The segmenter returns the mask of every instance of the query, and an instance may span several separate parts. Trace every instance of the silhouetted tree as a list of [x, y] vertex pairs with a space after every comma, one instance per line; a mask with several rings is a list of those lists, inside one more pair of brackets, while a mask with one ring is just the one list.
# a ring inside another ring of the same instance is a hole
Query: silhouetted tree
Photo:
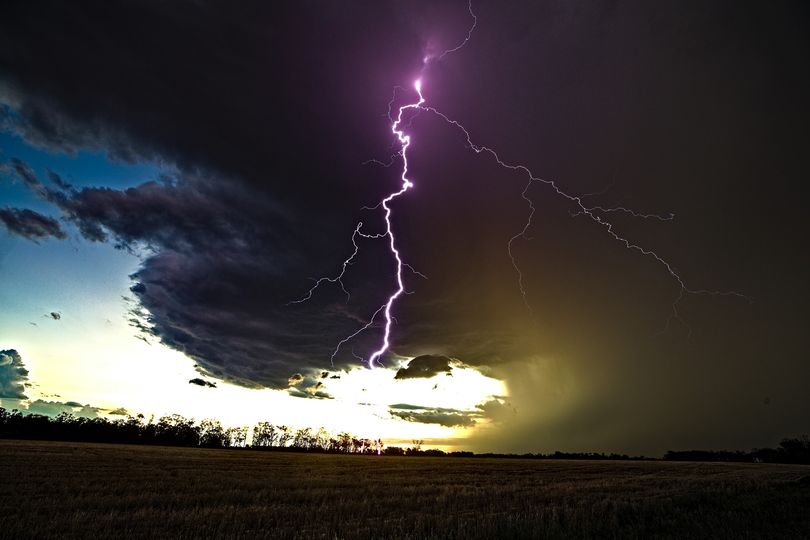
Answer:
[[786, 438], [781, 441], [778, 449], [782, 455], [783, 460], [788, 463], [810, 463], [810, 438], [807, 434], [797, 438]]
[[237, 427], [230, 428], [226, 430], [226, 437], [229, 442], [228, 446], [235, 448], [242, 448], [246, 446], [248, 430], [248, 426], [243, 426]]
[[311, 448], [313, 439], [312, 429], [308, 428], [301, 428], [295, 432], [291, 446], [292, 448], [301, 449], [307, 449]]
[[155, 426], [155, 443], [170, 446], [196, 446], [200, 444], [201, 428], [195, 425], [193, 420], [187, 419], [180, 415], [174, 414], [175, 415], [165, 416], [160, 418]]
[[276, 427], [269, 422], [259, 422], [253, 429], [252, 447], [261, 448], [271, 447], [275, 445], [277, 434]]
[[276, 428], [278, 435], [278, 447], [286, 447], [292, 437], [292, 433], [290, 428], [285, 425], [281, 425]]
[[221, 424], [218, 420], [209, 419], [201, 420], [200, 427], [201, 432], [200, 439], [200, 446], [211, 448], [220, 448], [227, 447], [230, 441], [226, 433]]
[[341, 453], [348, 453], [352, 452], [353, 446], [353, 442], [354, 438], [350, 433], [344, 432], [338, 435], [336, 450]]
[[331, 447], [331, 440], [329, 434], [324, 427], [320, 427], [314, 435], [313, 438], [313, 444], [314, 448], [322, 451], [326, 452], [330, 451]]

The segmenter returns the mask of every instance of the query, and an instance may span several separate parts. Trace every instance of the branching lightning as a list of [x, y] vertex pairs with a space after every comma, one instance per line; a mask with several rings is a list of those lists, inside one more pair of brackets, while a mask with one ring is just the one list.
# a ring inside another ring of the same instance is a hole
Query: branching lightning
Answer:
[[[602, 213], [624, 213], [632, 216], [633, 217], [644, 219], [651, 219], [661, 221], [673, 221], [675, 218], [675, 214], [671, 212], [667, 214], [641, 213], [625, 207], [620, 206], [614, 207], [593, 206], [589, 208], [592, 211]], [[570, 213], [573, 218], [583, 214], [582, 210]], [[581, 195], [579, 199], [583, 199]]]
[[[472, 36], [472, 34], [475, 29], [477, 25], [477, 17], [472, 8], [472, 0], [468, 0], [468, 9], [469, 13], [473, 20], [472, 24], [469, 28], [466, 36], [456, 47], [443, 51], [438, 57], [439, 61], [447, 55], [457, 51], [464, 47], [468, 43]], [[430, 58], [425, 58], [426, 63]]]
[[390, 118], [390, 111], [397, 93], [389, 104], [389, 117], [392, 121], [391, 130], [400, 144], [400, 150], [392, 158], [390, 163], [382, 165], [387, 167], [391, 165], [396, 156], [401, 156], [403, 164], [400, 177], [401, 183], [399, 189], [391, 193], [380, 201], [375, 207], [365, 207], [371, 210], [382, 207], [384, 211], [385, 232], [380, 234], [367, 234], [362, 232], [363, 222], [358, 223], [352, 236], [353, 252], [343, 263], [339, 274], [333, 277], [318, 278], [305, 295], [289, 304], [301, 303], [309, 300], [317, 289], [325, 283], [338, 283], [349, 301], [350, 295], [342, 281], [348, 267], [352, 264], [359, 251], [356, 237], [371, 239], [388, 238], [390, 250], [396, 262], [396, 279], [397, 287], [384, 304], [377, 309], [367, 323], [337, 344], [330, 358], [333, 364], [335, 358], [342, 346], [373, 326], [380, 313], [384, 314], [383, 336], [380, 347], [370, 355], [367, 361], [369, 367], [373, 367], [390, 346], [391, 327], [396, 321], [392, 314], [393, 305], [402, 294], [406, 294], [402, 273], [404, 268], [426, 280], [427, 277], [402, 260], [391, 222], [392, 211], [390, 203], [414, 186], [408, 176], [408, 167], [407, 150], [410, 144], [410, 136], [405, 134], [402, 124], [405, 112], [412, 109], [418, 111], [425, 101], [421, 92], [421, 80], [417, 79], [413, 85], [418, 97], [417, 101], [399, 107], [396, 119]]
[[[606, 219], [607, 215], [621, 213], [635, 218], [668, 221], [674, 220], [674, 214], [641, 213], [623, 206], [609, 207], [585, 204], [584, 199], [597, 194], [572, 195], [561, 188], [556, 181], [539, 177], [523, 164], [505, 162], [493, 148], [474, 143], [468, 130], [459, 122], [431, 106], [426, 106], [422, 91], [422, 82], [419, 78], [412, 85], [419, 99], [399, 107], [395, 117], [393, 113], [398, 94], [407, 90], [400, 86], [395, 86], [386, 114], [399, 147], [387, 163], [374, 159], [366, 161], [390, 168], [401, 158], [402, 166], [399, 188], [389, 194], [373, 207], [363, 207], [367, 210], [383, 209], [385, 232], [376, 235], [362, 232], [363, 222], [358, 223], [352, 236], [353, 252], [343, 263], [340, 271], [336, 276], [319, 278], [303, 297], [288, 303], [297, 304], [309, 300], [320, 286], [328, 283], [339, 285], [349, 301], [350, 295], [342, 280], [359, 253], [358, 238], [369, 239], [387, 238], [389, 251], [396, 264], [395, 289], [364, 325], [338, 343], [330, 356], [332, 363], [342, 347], [364, 332], [375, 326], [382, 312], [383, 316], [380, 346], [365, 360], [369, 367], [373, 367], [389, 349], [392, 325], [397, 321], [391, 312], [399, 297], [406, 292], [403, 280], [403, 268], [422, 278], [428, 278], [403, 261], [391, 223], [392, 211], [390, 204], [414, 186], [409, 176], [408, 150], [411, 140], [405, 131], [420, 112], [431, 113], [462, 133], [467, 146], [477, 154], [488, 154], [501, 168], [523, 174], [527, 179], [521, 195], [529, 210], [522, 228], [507, 241], [507, 252], [517, 276], [517, 284], [526, 307], [531, 311], [521, 269], [512, 247], [518, 239], [530, 240], [528, 233], [532, 226], [536, 208], [528, 192], [537, 183], [551, 188], [556, 194], [574, 205], [575, 210], [570, 213], [572, 217], [584, 216], [601, 227], [611, 238], [630, 250], [652, 259], [663, 268], [679, 286], [679, 292], [673, 302], [671, 315], [666, 327], [673, 318], [681, 322], [677, 306], [685, 295], [733, 296], [751, 301], [749, 297], [733, 291], [720, 291], [690, 288], [671, 264], [654, 250], [640, 246], [617, 232], [613, 224]], [[473, 21], [464, 39], [457, 45], [435, 56], [425, 56], [423, 60], [425, 65], [463, 48], [471, 38], [478, 21], [470, 0], [467, 7]], [[361, 358], [352, 348], [352, 356]]]
[[720, 291], [690, 288], [672, 265], [655, 251], [638, 245], [616, 232], [613, 224], [602, 217], [601, 213], [624, 212], [636, 217], [657, 219], [667, 221], [674, 218], [673, 214], [663, 216], [652, 214], [642, 214], [623, 207], [609, 208], [587, 206], [583, 201], [583, 196], [572, 195], [561, 189], [556, 181], [542, 178], [536, 175], [525, 165], [508, 163], [502, 160], [495, 150], [486, 146], [477, 145], [473, 142], [469, 132], [464, 126], [433, 107], [422, 106], [423, 110], [433, 113], [449, 124], [457, 128], [463, 133], [468, 147], [478, 154], [489, 154], [501, 168], [522, 173], [528, 178], [522, 194], [530, 209], [527, 220], [522, 230], [509, 240], [508, 251], [519, 278], [519, 284], [524, 300], [528, 304], [522, 281], [522, 274], [511, 249], [513, 242], [519, 238], [527, 238], [526, 233], [532, 224], [535, 208], [527, 193], [529, 189], [536, 181], [552, 188], [555, 193], [574, 204], [578, 208], [574, 215], [584, 215], [604, 229], [610, 237], [622, 244], [627, 248], [657, 261], [679, 285], [679, 292], [672, 305], [672, 318], [681, 321], [678, 311], [678, 305], [685, 294], [720, 296], [733, 296], [751, 301], [750, 297], [734, 291]]
[[400, 196], [414, 185], [408, 177], [408, 164], [407, 151], [410, 144], [410, 136], [405, 134], [401, 126], [404, 112], [410, 109], [419, 109], [425, 101], [421, 91], [421, 80], [417, 79], [413, 85], [418, 95], [418, 101], [399, 107], [399, 112], [391, 128], [392, 132], [397, 138], [401, 146], [400, 154], [402, 158], [403, 164], [401, 176], [401, 186], [399, 190], [390, 194], [380, 202], [384, 212], [384, 217], [386, 225], [386, 234], [389, 240], [389, 247], [396, 261], [396, 275], [397, 289], [388, 299], [384, 307], [385, 322], [381, 346], [371, 354], [368, 360], [368, 364], [373, 367], [375, 363], [388, 349], [390, 345], [390, 336], [392, 321], [391, 310], [395, 301], [402, 295], [405, 290], [402, 278], [402, 270], [405, 264], [397, 247], [394, 233], [392, 229], [391, 220], [392, 211], [389, 205], [394, 199]]
[[375, 239], [384, 237], [384, 234], [367, 234], [362, 232], [363, 221], [357, 224], [351, 239], [354, 249], [351, 255], [342, 263], [342, 267], [340, 273], [334, 277], [323, 277], [316, 279], [312, 279], [316, 282], [308, 291], [305, 295], [298, 299], [288, 302], [287, 305], [299, 304], [311, 299], [315, 291], [324, 283], [337, 283], [346, 296], [347, 303], [351, 296], [345, 286], [343, 279], [348, 267], [353, 264], [355, 258], [359, 252], [359, 247], [357, 243], [357, 236], [368, 239]]

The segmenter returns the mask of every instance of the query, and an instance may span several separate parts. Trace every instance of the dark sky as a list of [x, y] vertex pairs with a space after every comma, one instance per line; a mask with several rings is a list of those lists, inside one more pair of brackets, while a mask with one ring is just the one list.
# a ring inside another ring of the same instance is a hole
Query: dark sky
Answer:
[[[392, 349], [397, 355], [446, 354], [506, 381], [517, 416], [477, 445], [502, 450], [566, 449], [654, 451], [672, 447], [752, 447], [808, 431], [810, 364], [806, 348], [809, 267], [801, 190], [807, 178], [810, 10], [805, 2], [588, 1], [474, 2], [479, 24], [467, 46], [428, 67], [422, 75], [426, 102], [465, 125], [476, 143], [495, 147], [505, 161], [523, 164], [573, 194], [598, 193], [586, 201], [606, 207], [622, 205], [644, 212], [675, 215], [673, 222], [608, 214], [620, 234], [666, 258], [690, 288], [741, 292], [753, 299], [688, 295], [678, 304], [682, 322], [670, 319], [680, 286], [656, 260], [626, 249], [547, 186], [535, 184], [527, 192], [537, 209], [528, 237], [514, 243], [531, 311], [523, 304], [506, 241], [523, 227], [528, 209], [521, 197], [526, 178], [470, 151], [459, 131], [426, 111], [410, 122], [413, 191], [394, 204], [394, 222], [406, 260], [429, 278], [406, 275], [407, 294], [397, 306]], [[426, 53], [453, 47], [471, 23], [464, 2], [317, 2], [7, 1], [0, 9], [0, 124], [32, 144], [56, 153], [95, 149], [128, 163], [158, 162], [174, 170], [163, 179], [124, 190], [104, 187], [73, 189], [52, 178], [31, 178], [28, 184], [87, 239], [130, 247], [147, 244], [151, 249], [133, 280], [133, 296], [148, 310], [154, 335], [193, 358], [207, 375], [247, 386], [284, 387], [292, 374], [327, 367], [334, 344], [362, 324], [391, 290], [393, 264], [379, 241], [363, 240], [360, 258], [347, 275], [348, 305], [339, 288], [323, 289], [306, 305], [285, 306], [310, 288], [309, 277], [334, 274], [351, 250], [351, 232], [359, 220], [371, 231], [382, 231], [380, 212], [364, 210], [397, 186], [398, 168], [362, 164], [396, 152], [385, 112], [395, 84], [410, 88]], [[25, 235], [25, 226], [23, 213], [7, 213], [6, 229]], [[42, 234], [64, 234], [41, 216], [26, 223]], [[378, 332], [352, 343], [357, 352], [374, 350]], [[335, 358], [337, 367], [357, 364], [349, 348]], [[26, 164], [8, 161], [23, 177]]]

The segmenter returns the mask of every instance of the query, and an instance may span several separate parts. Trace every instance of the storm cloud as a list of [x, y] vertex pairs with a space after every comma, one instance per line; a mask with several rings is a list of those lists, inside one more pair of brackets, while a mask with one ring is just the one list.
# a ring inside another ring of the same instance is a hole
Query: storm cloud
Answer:
[[52, 218], [29, 209], [5, 208], [0, 208], [0, 222], [4, 225], [8, 232], [33, 241], [37, 241], [51, 237], [59, 239], [63, 239], [67, 237], [60, 225], [59, 222]]
[[391, 411], [392, 415], [407, 421], [429, 424], [437, 424], [446, 427], [470, 427], [476, 424], [475, 418], [470, 415], [465, 413], [452, 411], [435, 409], [436, 410], [419, 411], [421, 412], [395, 410]]
[[216, 388], [217, 385], [215, 383], [199, 378], [194, 378], [190, 380], [187, 383], [203, 387]]
[[391, 415], [406, 421], [429, 424], [436, 424], [446, 427], [471, 427], [482, 420], [489, 420], [493, 422], [501, 422], [507, 419], [516, 412], [503, 398], [492, 397], [494, 398], [478, 405], [472, 410], [466, 410], [447, 408], [440, 408], [400, 403], [389, 405], [389, 411]]
[[428, 378], [432, 377], [440, 373], [451, 373], [452, 370], [450, 364], [453, 360], [449, 357], [438, 355], [422, 355], [411, 359], [406, 367], [400, 369], [396, 372], [395, 379]]
[[25, 392], [25, 388], [28, 381], [29, 372], [24, 366], [23, 360], [18, 352], [13, 349], [7, 349], [5, 350], [0, 350], [0, 398], [11, 399], [27, 399]]

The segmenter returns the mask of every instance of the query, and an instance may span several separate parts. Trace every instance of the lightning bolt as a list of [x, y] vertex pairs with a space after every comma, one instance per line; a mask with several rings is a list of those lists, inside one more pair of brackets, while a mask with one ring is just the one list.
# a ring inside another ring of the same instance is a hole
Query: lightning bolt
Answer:
[[[444, 51], [438, 56], [438, 59], [441, 60], [447, 55], [457, 51], [461, 49], [468, 43], [471, 38], [474, 31], [477, 25], [477, 17], [472, 8], [472, 0], [468, 0], [468, 11], [473, 21], [471, 25], [468, 30], [466, 37], [455, 47]], [[430, 58], [425, 58], [426, 63]]]
[[[531, 240], [528, 235], [537, 209], [529, 195], [530, 188], [537, 183], [550, 187], [557, 195], [573, 204], [576, 209], [570, 213], [572, 217], [584, 216], [602, 228], [611, 238], [630, 250], [652, 259], [661, 266], [679, 286], [679, 291], [672, 304], [672, 311], [666, 325], [665, 332], [673, 318], [684, 324], [677, 307], [685, 295], [733, 296], [751, 301], [749, 297], [737, 292], [690, 288], [671, 264], [654, 250], [638, 245], [616, 231], [614, 225], [606, 219], [606, 215], [620, 213], [637, 218], [664, 221], [674, 221], [674, 214], [641, 213], [623, 206], [610, 207], [586, 205], [584, 199], [595, 194], [574, 195], [562, 189], [556, 181], [542, 178], [530, 170], [525, 164], [505, 162], [493, 148], [474, 143], [470, 133], [461, 123], [431, 106], [425, 106], [425, 99], [422, 93], [422, 81], [420, 77], [412, 85], [418, 97], [416, 101], [400, 106], [395, 118], [392, 114], [398, 93], [406, 88], [395, 86], [386, 114], [400, 149], [386, 162], [372, 159], [363, 164], [373, 163], [389, 168], [401, 157], [402, 163], [399, 188], [389, 194], [373, 207], [363, 207], [368, 210], [384, 209], [385, 233], [367, 234], [362, 232], [363, 222], [358, 223], [352, 236], [353, 251], [343, 263], [340, 272], [333, 277], [319, 277], [303, 297], [288, 303], [295, 304], [308, 301], [320, 286], [328, 283], [339, 284], [348, 301], [351, 297], [342, 280], [347, 270], [359, 252], [357, 238], [372, 239], [388, 238], [390, 252], [396, 263], [396, 288], [365, 324], [337, 344], [331, 355], [331, 364], [343, 346], [374, 326], [382, 313], [384, 318], [382, 339], [378, 348], [368, 357], [367, 364], [372, 369], [390, 347], [391, 327], [396, 320], [392, 314], [393, 306], [402, 294], [406, 294], [403, 278], [403, 268], [425, 279], [425, 276], [403, 261], [391, 223], [392, 211], [390, 204], [414, 186], [409, 177], [408, 150], [411, 138], [404, 132], [419, 112], [431, 113], [462, 133], [468, 147], [477, 154], [488, 154], [502, 169], [523, 174], [527, 180], [521, 195], [529, 210], [523, 227], [507, 241], [507, 253], [517, 276], [518, 287], [527, 309], [531, 312], [522, 272], [513, 248], [518, 239]], [[424, 67], [434, 60], [441, 60], [446, 56], [463, 48], [469, 41], [477, 25], [478, 19], [472, 8], [472, 0], [468, 0], [468, 9], [473, 21], [464, 39], [457, 45], [435, 56], [428, 55], [423, 58]], [[412, 110], [405, 125], [403, 115]], [[362, 359], [352, 348], [353, 357]]]
[[418, 111], [425, 101], [421, 91], [421, 78], [414, 81], [414, 89], [419, 97], [417, 101], [400, 106], [395, 119], [391, 118], [390, 113], [397, 91], [389, 104], [389, 117], [392, 121], [391, 129], [401, 148], [388, 164], [377, 162], [386, 167], [391, 165], [396, 156], [401, 156], [403, 164], [400, 177], [401, 183], [399, 189], [389, 194], [373, 207], [364, 207], [371, 210], [382, 207], [385, 224], [385, 232], [380, 234], [367, 234], [362, 232], [363, 223], [359, 221], [352, 236], [352, 242], [354, 249], [349, 257], [343, 261], [340, 273], [333, 277], [323, 277], [316, 280], [314, 285], [301, 298], [291, 301], [288, 305], [302, 303], [310, 299], [318, 288], [325, 283], [339, 284], [348, 301], [351, 297], [342, 280], [347, 270], [359, 252], [357, 237], [371, 239], [388, 238], [390, 251], [396, 262], [396, 281], [397, 287], [384, 304], [377, 309], [367, 323], [337, 344], [330, 358], [332, 365], [342, 346], [373, 326], [381, 312], [384, 316], [383, 334], [380, 347], [369, 356], [367, 363], [371, 368], [390, 347], [391, 326], [396, 321], [392, 314], [392, 309], [396, 301], [402, 294], [406, 293], [402, 275], [404, 268], [426, 280], [426, 276], [404, 261], [398, 248], [391, 222], [392, 209], [389, 203], [406, 192], [414, 185], [408, 177], [409, 170], [407, 152], [410, 142], [410, 136], [406, 134], [403, 127], [403, 117], [408, 110]]
[[606, 208], [598, 206], [587, 206], [583, 201], [583, 196], [573, 195], [563, 190], [556, 181], [539, 177], [525, 165], [506, 162], [490, 147], [475, 144], [468, 130], [459, 122], [450, 118], [440, 111], [431, 106], [421, 106], [422, 110], [432, 113], [447, 123], [461, 131], [469, 148], [477, 154], [489, 154], [499, 166], [505, 169], [521, 173], [527, 177], [527, 182], [521, 194], [530, 209], [527, 219], [522, 230], [509, 239], [508, 252], [518, 276], [519, 288], [528, 307], [525, 289], [523, 285], [522, 274], [512, 251], [512, 244], [519, 238], [528, 239], [527, 233], [532, 224], [536, 208], [527, 194], [531, 186], [537, 182], [548, 186], [559, 196], [574, 204], [578, 210], [572, 215], [583, 215], [604, 229], [609, 236], [629, 250], [637, 252], [654, 260], [663, 267], [679, 286], [679, 292], [672, 305], [672, 314], [667, 323], [673, 318], [684, 324], [678, 312], [678, 305], [686, 294], [736, 297], [752, 302], [751, 298], [738, 292], [701, 289], [691, 289], [670, 263], [655, 251], [641, 246], [631, 241], [617, 232], [613, 224], [605, 219], [601, 214], [612, 212], [621, 212], [642, 218], [649, 218], [667, 221], [674, 219], [674, 215], [642, 214], [624, 207]]
[[291, 305], [303, 303], [311, 299], [315, 291], [324, 283], [337, 283], [346, 296], [347, 303], [351, 297], [343, 282], [343, 278], [349, 266], [353, 264], [355, 258], [359, 252], [359, 247], [357, 243], [357, 236], [368, 239], [375, 239], [384, 237], [384, 234], [367, 234], [362, 232], [363, 221], [357, 224], [351, 239], [354, 249], [352, 253], [342, 264], [340, 273], [334, 277], [322, 277], [314, 280], [315, 284], [309, 289], [305, 295], [298, 299], [290, 301], [285, 305]]
[[389, 239], [389, 246], [397, 264], [396, 273], [397, 289], [388, 299], [384, 307], [385, 322], [382, 343], [378, 350], [374, 351], [368, 359], [369, 366], [373, 367], [375, 362], [386, 352], [390, 345], [390, 334], [392, 322], [391, 310], [394, 303], [405, 290], [402, 278], [402, 270], [404, 265], [399, 250], [397, 249], [395, 237], [390, 220], [392, 213], [389, 203], [406, 192], [413, 184], [408, 177], [408, 164], [407, 151], [410, 144], [410, 136], [405, 134], [404, 130], [400, 128], [405, 110], [419, 109], [425, 101], [421, 91], [421, 79], [417, 79], [413, 85], [418, 95], [418, 102], [400, 106], [396, 120], [392, 125], [391, 131], [397, 138], [401, 146], [400, 152], [403, 163], [402, 173], [400, 177], [402, 182], [399, 190], [390, 194], [380, 202], [384, 212], [384, 217], [386, 225], [386, 233]]

